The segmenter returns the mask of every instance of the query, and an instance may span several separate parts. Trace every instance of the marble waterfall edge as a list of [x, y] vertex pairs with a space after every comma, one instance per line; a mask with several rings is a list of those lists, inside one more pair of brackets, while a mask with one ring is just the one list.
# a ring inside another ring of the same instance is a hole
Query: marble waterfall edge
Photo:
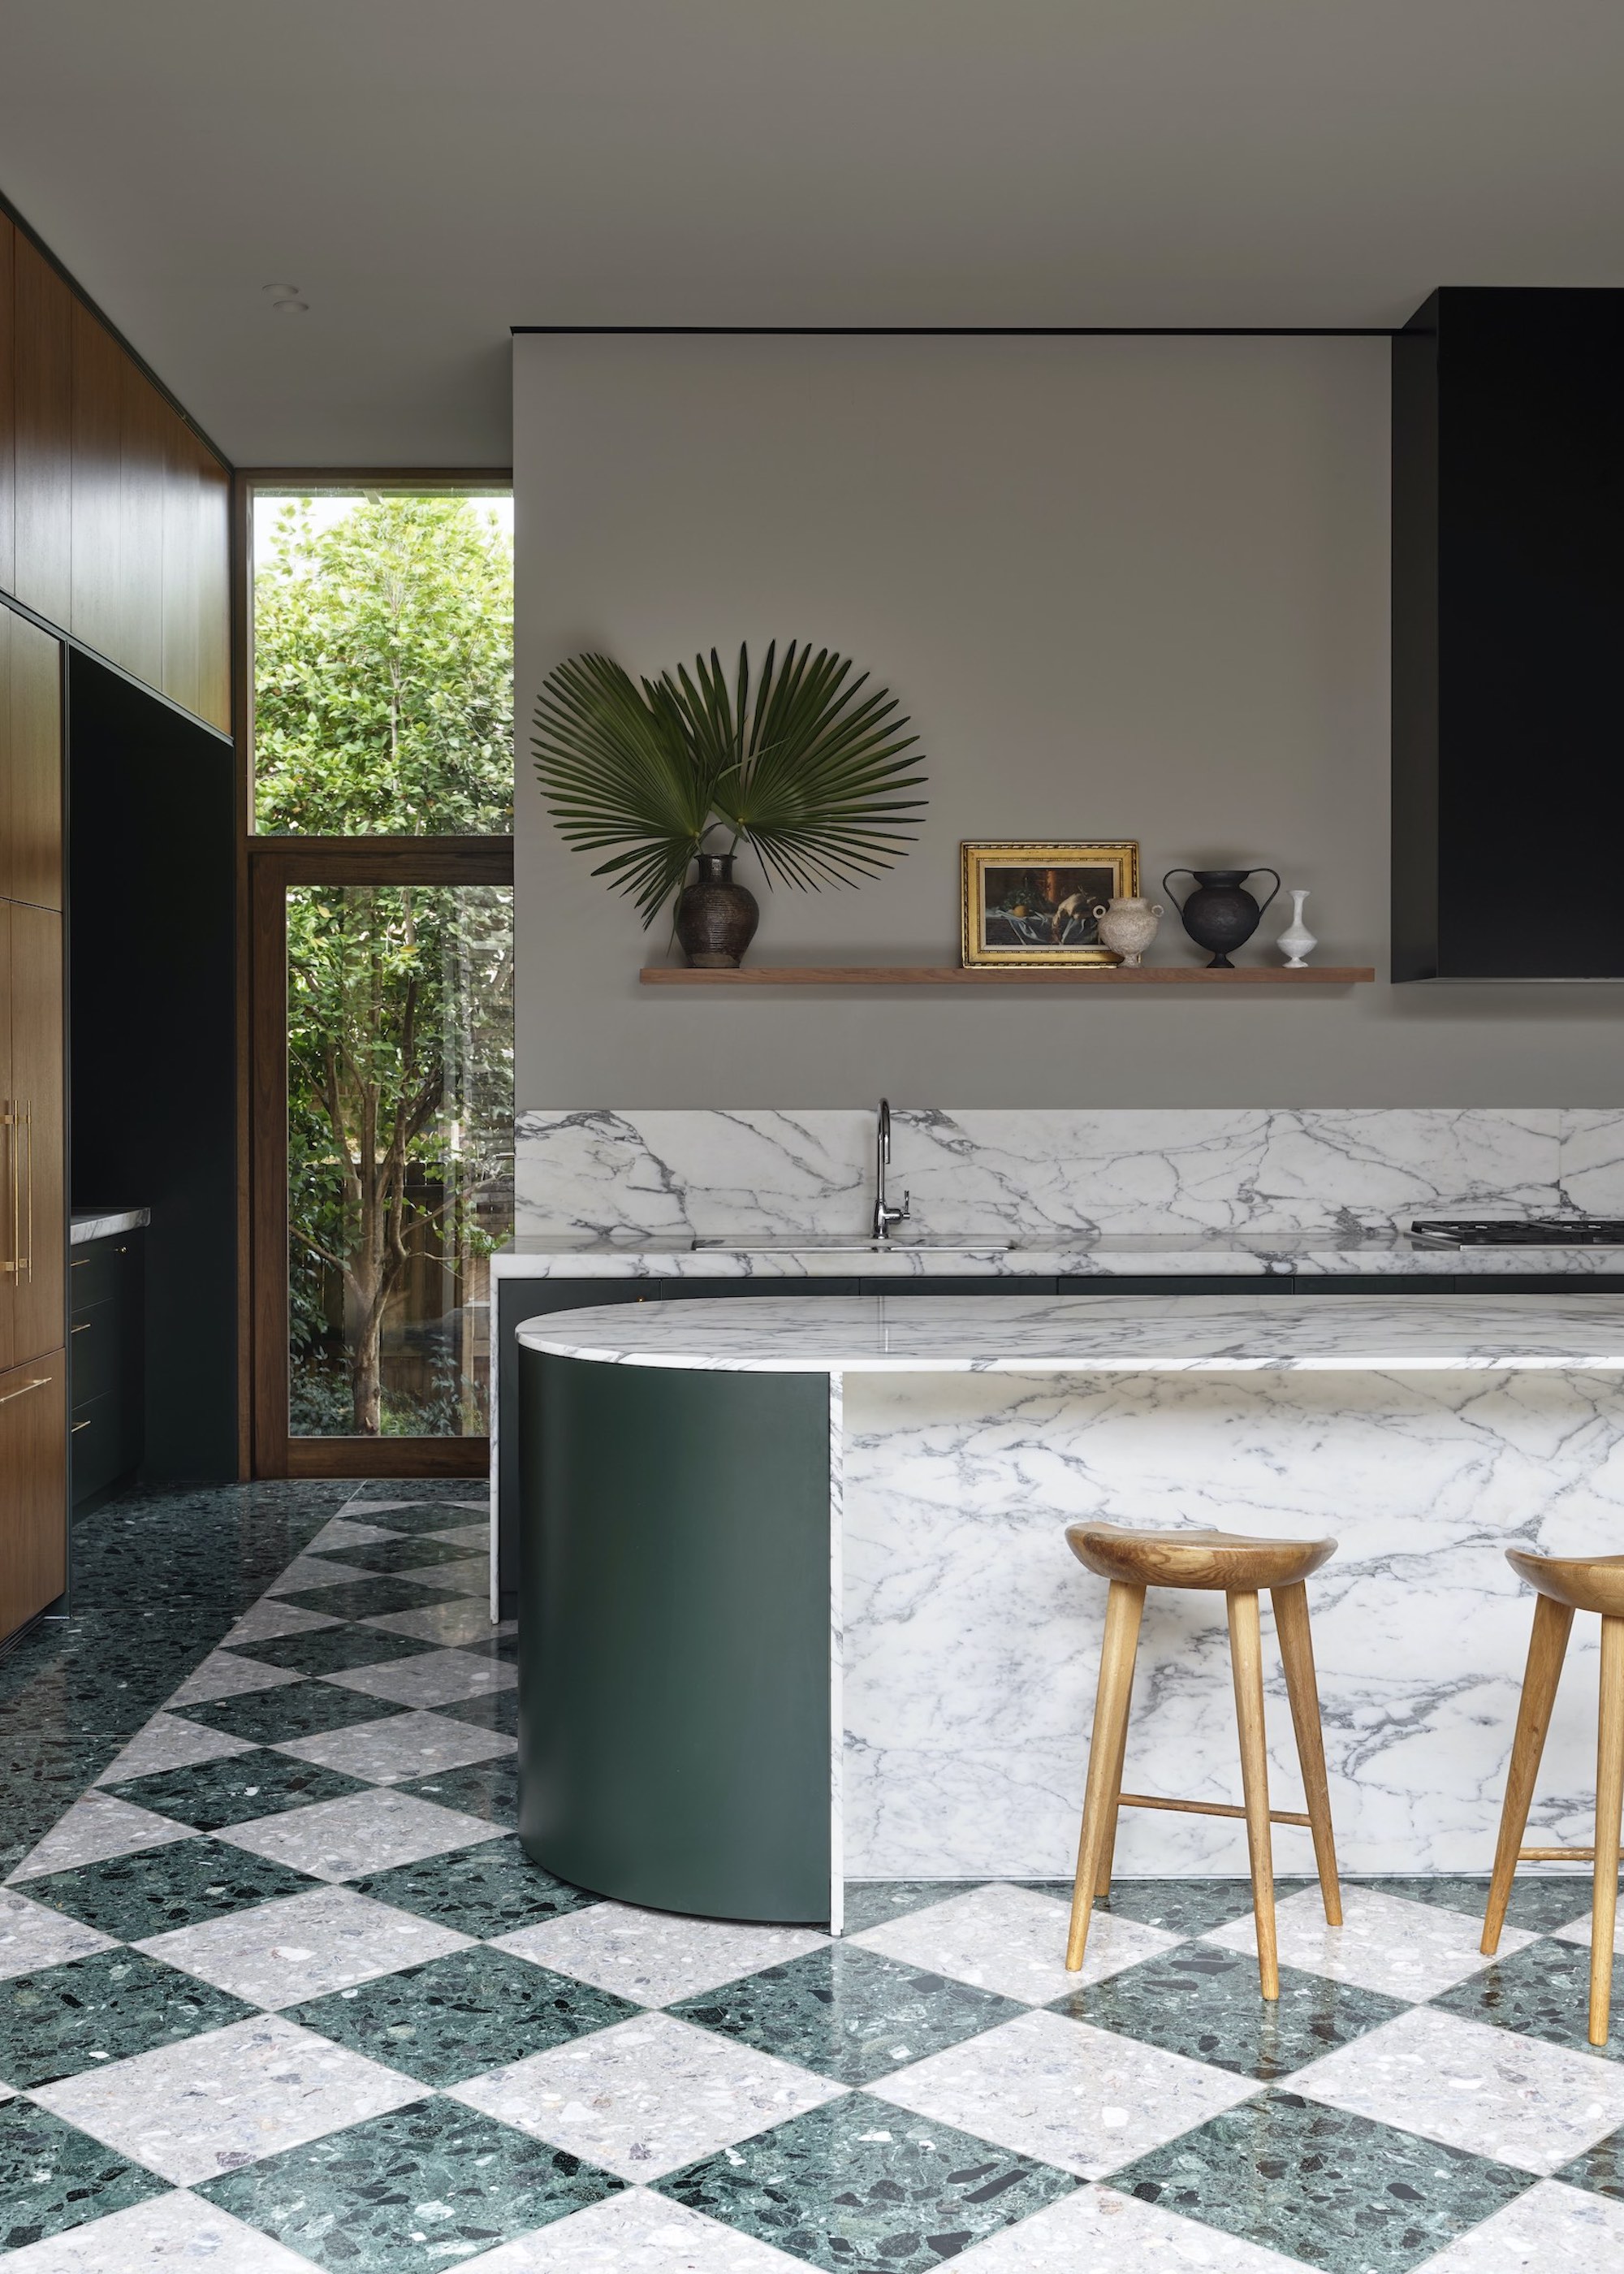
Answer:
[[[987, 1234], [1032, 1244], [1123, 1236], [1337, 1230], [1350, 1236], [1436, 1214], [1624, 1214], [1624, 1110], [1348, 1108], [1047, 1111], [894, 1111], [892, 1183], [912, 1192], [911, 1231], [939, 1234]], [[523, 1111], [516, 1118], [516, 1229], [521, 1236], [576, 1235], [597, 1240], [784, 1238], [853, 1233], [865, 1224], [871, 1197], [873, 1117], [868, 1111]]]

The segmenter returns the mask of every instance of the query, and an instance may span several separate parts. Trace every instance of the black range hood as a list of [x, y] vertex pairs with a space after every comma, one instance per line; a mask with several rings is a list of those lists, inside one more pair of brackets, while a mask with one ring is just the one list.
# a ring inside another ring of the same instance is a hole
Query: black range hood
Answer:
[[1624, 978], [1624, 900], [1613, 874], [1624, 833], [1624, 290], [1441, 289], [1393, 341], [1393, 767], [1392, 973], [1394, 980]]

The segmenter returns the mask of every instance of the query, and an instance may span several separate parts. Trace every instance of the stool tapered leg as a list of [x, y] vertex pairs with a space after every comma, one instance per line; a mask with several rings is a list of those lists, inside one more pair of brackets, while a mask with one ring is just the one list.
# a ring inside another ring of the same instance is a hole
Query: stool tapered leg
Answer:
[[1607, 2043], [1614, 1939], [1621, 1818], [1624, 1815], [1624, 1617], [1603, 1616], [1601, 1623], [1601, 1654], [1589, 2026], [1590, 2043], [1599, 2046]]
[[1227, 1595], [1232, 1668], [1240, 1746], [1261, 1992], [1266, 2000], [1278, 1999], [1279, 1991], [1264, 1714], [1259, 1597], [1254, 1591], [1235, 1591]]
[[1124, 1780], [1127, 1729], [1131, 1716], [1132, 1693], [1130, 1682], [1130, 1694], [1124, 1709], [1121, 1738], [1108, 1799], [1107, 1814], [1102, 1837], [1100, 1865], [1094, 1890], [1095, 1899], [1109, 1897], [1113, 1875], [1114, 1850], [1119, 1816], [1118, 1801]]
[[1327, 1924], [1339, 1926], [1342, 1920], [1320, 1716], [1305, 1586], [1300, 1584], [1271, 1591], [1277, 1637], [1287, 1684]]
[[1534, 1619], [1507, 1776], [1499, 1836], [1480, 1946], [1484, 1954], [1492, 1955], [1497, 1951], [1568, 1644], [1575, 1615], [1573, 1608], [1541, 1593], [1536, 1599]]
[[1109, 1592], [1066, 1960], [1067, 1970], [1079, 1971], [1084, 1961], [1094, 1887], [1098, 1880], [1108, 1818], [1115, 1814], [1116, 1793], [1120, 1790], [1120, 1764], [1146, 1587], [1113, 1580]]

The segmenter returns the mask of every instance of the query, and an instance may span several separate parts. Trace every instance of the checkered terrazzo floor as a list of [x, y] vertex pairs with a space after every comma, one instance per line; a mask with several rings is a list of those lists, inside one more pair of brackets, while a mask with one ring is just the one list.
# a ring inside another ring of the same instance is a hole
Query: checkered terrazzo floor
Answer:
[[[1124, 1883], [1099, 1913], [1081, 1984], [1063, 1971], [1066, 1891], [1056, 1886], [858, 1886], [846, 1938], [663, 1916], [594, 1900], [530, 1866], [514, 1840], [514, 1639], [485, 1619], [483, 1512], [465, 1489], [372, 1485], [288, 1516], [289, 1563], [242, 1614], [14, 1866], [0, 1892], [0, 2259], [22, 2274], [142, 2274], [205, 2261], [233, 2274], [789, 2274], [793, 2267], [914, 2274], [951, 2260], [977, 2274], [1495, 2273], [1624, 2266], [1624, 2027], [1605, 2054], [1585, 2044], [1586, 1883], [1530, 1875], [1496, 1963], [1478, 1954], [1479, 1884], [1418, 1879], [1349, 1887], [1346, 1926], [1327, 1931], [1312, 1886], [1283, 1890], [1279, 2008], [1258, 1999], [1247, 1889], [1235, 1881]], [[94, 1759], [70, 1653], [11, 1683], [4, 1773], [36, 1788], [51, 1761]], [[245, 1521], [219, 1493], [179, 1525], [200, 1625], [214, 1603], [199, 1529]], [[108, 1697], [139, 1689], [139, 1654], [119, 1660], [109, 1628]]]

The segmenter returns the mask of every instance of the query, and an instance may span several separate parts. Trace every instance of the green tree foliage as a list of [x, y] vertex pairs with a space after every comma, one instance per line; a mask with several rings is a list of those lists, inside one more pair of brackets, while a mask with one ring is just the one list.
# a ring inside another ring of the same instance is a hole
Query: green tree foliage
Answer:
[[[490, 887], [325, 885], [298, 889], [289, 896], [289, 1278], [295, 1431], [358, 1434], [483, 1428], [443, 1348], [419, 1359], [434, 1389], [392, 1392], [384, 1379], [384, 1329], [411, 1275], [437, 1247], [462, 1272], [509, 1228], [512, 1090], [510, 894]], [[372, 497], [323, 530], [305, 500], [284, 507], [255, 582], [256, 768], [260, 829], [326, 834], [503, 833], [511, 827], [511, 563], [506, 538], [476, 503], [460, 498]]]

